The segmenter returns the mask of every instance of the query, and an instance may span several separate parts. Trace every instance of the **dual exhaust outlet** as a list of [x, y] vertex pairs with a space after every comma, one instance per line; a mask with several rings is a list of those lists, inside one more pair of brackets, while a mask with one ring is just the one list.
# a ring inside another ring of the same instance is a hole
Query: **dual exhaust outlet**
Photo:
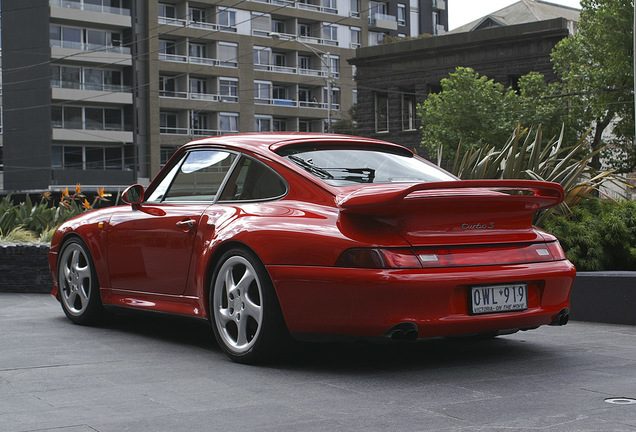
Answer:
[[[412, 322], [401, 322], [390, 328], [384, 335], [384, 336], [396, 341], [415, 341], [418, 337], [418, 326]], [[563, 326], [567, 324], [569, 320], [570, 311], [569, 308], [563, 308], [556, 316], [549, 325], [554, 326]]]

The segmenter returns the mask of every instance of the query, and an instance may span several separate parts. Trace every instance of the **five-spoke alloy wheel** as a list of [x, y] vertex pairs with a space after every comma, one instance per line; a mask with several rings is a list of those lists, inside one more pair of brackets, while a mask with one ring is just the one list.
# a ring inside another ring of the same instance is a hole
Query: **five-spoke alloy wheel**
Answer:
[[286, 332], [277, 298], [264, 266], [253, 253], [242, 249], [234, 249], [225, 253], [219, 261], [211, 284], [210, 295], [211, 318], [216, 339], [223, 350], [232, 360], [243, 363], [254, 363], [262, 361], [274, 355], [284, 337]]
[[99, 292], [99, 286], [90, 254], [84, 242], [77, 238], [72, 238], [66, 242], [62, 249], [58, 263], [58, 291], [62, 307], [68, 318], [76, 324], [96, 324], [105, 314]]

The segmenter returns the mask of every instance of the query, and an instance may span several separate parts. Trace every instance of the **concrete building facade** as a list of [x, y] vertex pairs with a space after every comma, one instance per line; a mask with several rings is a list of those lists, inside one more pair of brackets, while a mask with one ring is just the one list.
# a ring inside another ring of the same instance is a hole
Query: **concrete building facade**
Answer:
[[300, 0], [194, 1], [184, 0], [2, 0], [2, 10], [4, 191], [58, 190], [78, 183], [115, 190], [134, 182], [145, 183], [157, 173], [177, 147], [190, 140], [210, 135], [255, 131], [330, 131], [333, 124], [346, 117], [357, 97], [354, 67], [347, 62], [358, 48], [380, 44], [384, 36], [405, 37], [421, 33], [440, 34], [448, 29], [447, 1], [435, 0]]

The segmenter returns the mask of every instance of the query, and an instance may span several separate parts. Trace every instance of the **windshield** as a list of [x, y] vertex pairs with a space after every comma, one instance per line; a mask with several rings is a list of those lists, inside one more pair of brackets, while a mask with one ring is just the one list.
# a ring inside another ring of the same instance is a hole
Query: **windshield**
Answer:
[[358, 183], [392, 183], [407, 182], [420, 183], [457, 180], [453, 176], [434, 165], [422, 159], [416, 157], [365, 149], [323, 149], [294, 153], [286, 157], [325, 182], [333, 186], [345, 186]]

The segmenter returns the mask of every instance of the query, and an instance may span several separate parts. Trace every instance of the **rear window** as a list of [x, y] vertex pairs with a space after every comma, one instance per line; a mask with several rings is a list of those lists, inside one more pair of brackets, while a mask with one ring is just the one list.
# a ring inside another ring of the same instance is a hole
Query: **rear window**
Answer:
[[336, 186], [344, 186], [361, 183], [395, 183], [406, 182], [421, 183], [457, 180], [452, 175], [425, 160], [406, 153], [388, 152], [368, 149], [332, 148], [319, 149], [315, 148], [305, 151], [290, 152], [284, 156], [329, 185]]

